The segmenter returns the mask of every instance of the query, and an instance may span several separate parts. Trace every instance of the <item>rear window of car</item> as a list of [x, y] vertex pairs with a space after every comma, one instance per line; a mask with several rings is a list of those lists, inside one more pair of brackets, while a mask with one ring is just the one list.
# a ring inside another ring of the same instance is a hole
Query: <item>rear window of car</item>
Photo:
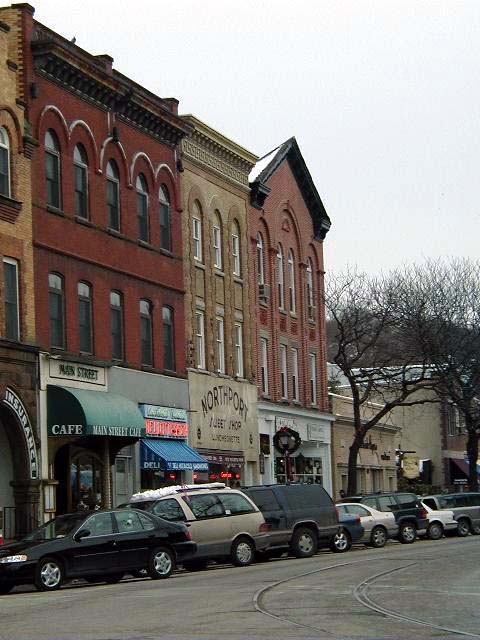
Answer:
[[364, 498], [360, 501], [364, 504], [373, 508], [379, 508], [377, 504], [377, 499], [374, 497], [366, 497], [368, 498]]
[[226, 494], [220, 493], [222, 494], [218, 494], [218, 498], [222, 504], [224, 508], [227, 515], [229, 514], [234, 515], [234, 514], [251, 513], [255, 511], [253, 505], [243, 496], [236, 493]]
[[437, 506], [436, 501], [434, 498], [427, 498], [422, 500], [424, 504], [433, 510], [437, 510]]
[[288, 485], [286, 486], [279, 486], [277, 490], [282, 492], [290, 508], [296, 509], [296, 508], [333, 506], [333, 502], [327, 492], [319, 485]]
[[274, 493], [271, 489], [267, 489], [263, 490], [249, 490], [248, 495], [262, 512], [269, 511], [275, 511], [280, 509], [280, 506]]
[[354, 504], [350, 504], [347, 508], [349, 514], [353, 514], [358, 515], [361, 517], [369, 516], [371, 515], [369, 511], [362, 506], [358, 504], [352, 505]]
[[398, 509], [397, 503], [393, 497], [394, 496], [385, 495], [387, 496], [378, 496], [378, 509], [383, 512], [390, 512], [394, 511]]
[[439, 504], [441, 509], [447, 509], [454, 508], [455, 506], [455, 498], [452, 496], [444, 496], [446, 497], [441, 497], [437, 500], [439, 500]]
[[186, 516], [178, 502], [174, 499], [164, 499], [166, 500], [161, 500], [155, 503], [151, 510], [154, 514], [165, 519], [169, 521], [182, 521], [186, 520]]
[[184, 498], [197, 519], [203, 519], [224, 516], [226, 515], [222, 505], [215, 494], [205, 494], [203, 495], [186, 495]]
[[406, 509], [407, 508], [415, 508], [419, 506], [419, 502], [417, 496], [414, 494], [397, 494], [397, 500], [399, 504], [400, 508]]

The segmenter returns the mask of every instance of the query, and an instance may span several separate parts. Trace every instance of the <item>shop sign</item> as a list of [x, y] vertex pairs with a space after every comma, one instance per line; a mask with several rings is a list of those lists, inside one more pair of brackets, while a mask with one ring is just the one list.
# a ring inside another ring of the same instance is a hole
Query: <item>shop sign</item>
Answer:
[[50, 358], [49, 363], [49, 376], [52, 378], [66, 379], [67, 380], [105, 386], [105, 369], [103, 368], [60, 360]]
[[185, 423], [171, 422], [149, 419], [145, 419], [145, 427], [146, 435], [150, 437], [162, 437], [167, 438], [188, 439], [188, 425]]
[[48, 434], [51, 436], [88, 436], [86, 435], [97, 436], [126, 437], [140, 438], [145, 436], [145, 428], [129, 426], [86, 425], [82, 424], [48, 424]]
[[286, 428], [296, 430], [298, 430], [298, 426], [295, 418], [290, 418], [286, 417], [276, 416], [275, 419], [275, 427], [276, 431], [282, 428]]
[[377, 444], [373, 442], [371, 436], [370, 436], [364, 440], [360, 446], [361, 449], [366, 449], [372, 451], [372, 452], [377, 450], [378, 448]]
[[30, 476], [31, 479], [38, 479], [39, 475], [38, 460], [36, 447], [32, 428], [25, 408], [21, 400], [13, 390], [7, 387], [4, 395], [3, 403], [9, 407], [16, 416], [23, 430], [26, 442], [29, 460]]
[[230, 385], [224, 384], [226, 385], [216, 385], [206, 393], [204, 395], [201, 400], [201, 403], [203, 418], [206, 418], [208, 414], [218, 407], [224, 407], [232, 409], [237, 413], [242, 420], [246, 421], [247, 419], [249, 408], [239, 393], [233, 389]]
[[140, 404], [139, 407], [141, 412], [145, 418], [164, 421], [181, 422], [187, 422], [187, 412], [185, 409], [170, 407], [166, 407], [148, 404]]
[[245, 461], [244, 455], [239, 453], [240, 454], [226, 453], [220, 453], [213, 451], [205, 451], [197, 449], [198, 453], [204, 457], [208, 462], [216, 464], [227, 465], [232, 465], [234, 466], [243, 465]]
[[307, 436], [309, 441], [321, 441], [325, 439], [324, 429], [322, 426], [307, 424]]

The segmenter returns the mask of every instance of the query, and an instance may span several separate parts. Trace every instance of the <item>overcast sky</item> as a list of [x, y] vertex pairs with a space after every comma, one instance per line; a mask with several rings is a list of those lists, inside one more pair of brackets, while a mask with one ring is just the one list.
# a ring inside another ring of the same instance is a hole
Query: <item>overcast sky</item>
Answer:
[[35, 17], [93, 54], [109, 53], [116, 69], [163, 97], [178, 97], [181, 113], [192, 113], [260, 156], [295, 134], [333, 226], [325, 241], [326, 269], [337, 271], [352, 263], [371, 272], [430, 256], [478, 256], [480, 212], [480, 0], [336, 0], [136, 0], [95, 1], [31, 0], [36, 8]]

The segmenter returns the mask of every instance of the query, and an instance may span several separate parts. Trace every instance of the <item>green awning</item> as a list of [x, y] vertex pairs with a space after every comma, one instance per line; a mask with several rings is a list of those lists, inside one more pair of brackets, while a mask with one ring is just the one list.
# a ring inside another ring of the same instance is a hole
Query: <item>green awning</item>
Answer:
[[132, 401], [118, 394], [48, 385], [47, 390], [47, 423], [49, 435], [58, 437], [71, 436], [75, 437], [84, 436], [104, 436], [138, 438], [145, 436], [145, 420], [136, 404]]

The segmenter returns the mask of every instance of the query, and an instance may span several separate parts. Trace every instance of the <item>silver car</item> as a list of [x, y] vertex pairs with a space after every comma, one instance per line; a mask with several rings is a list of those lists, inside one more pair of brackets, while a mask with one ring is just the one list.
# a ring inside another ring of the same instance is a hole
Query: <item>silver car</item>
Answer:
[[337, 505], [338, 513], [352, 514], [360, 516], [361, 523], [364, 528], [364, 535], [358, 542], [366, 544], [376, 548], [384, 547], [388, 539], [398, 535], [398, 525], [392, 512], [381, 512], [369, 506], [357, 503], [342, 503]]

